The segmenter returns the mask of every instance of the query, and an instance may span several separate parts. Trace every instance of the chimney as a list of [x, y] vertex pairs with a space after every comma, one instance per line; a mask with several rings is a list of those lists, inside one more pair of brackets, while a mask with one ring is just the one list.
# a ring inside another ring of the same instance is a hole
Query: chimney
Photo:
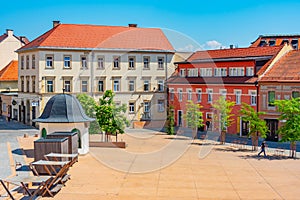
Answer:
[[60, 21], [53, 21], [53, 28], [59, 25], [60, 23]]
[[235, 46], [231, 44], [230, 47], [230, 49], [233, 49], [234, 47]]
[[19, 38], [21, 42], [21, 43], [25, 43], [24, 38], [26, 37], [24, 36], [20, 36]]
[[9, 36], [13, 36], [13, 30], [11, 29], [6, 29], [6, 34]]
[[128, 27], [137, 27], [137, 24], [128, 24]]

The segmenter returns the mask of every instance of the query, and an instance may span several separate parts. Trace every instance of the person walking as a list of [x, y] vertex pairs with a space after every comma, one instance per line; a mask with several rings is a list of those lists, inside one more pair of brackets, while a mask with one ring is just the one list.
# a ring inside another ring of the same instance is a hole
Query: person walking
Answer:
[[266, 157], [266, 152], [265, 151], [266, 145], [264, 140], [261, 145], [261, 150], [258, 154], [259, 157], [261, 153], [264, 153], [264, 157]]

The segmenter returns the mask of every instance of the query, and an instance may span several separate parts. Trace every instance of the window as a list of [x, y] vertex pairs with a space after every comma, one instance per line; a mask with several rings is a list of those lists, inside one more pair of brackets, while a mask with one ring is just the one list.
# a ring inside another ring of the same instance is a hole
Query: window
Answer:
[[180, 77], [185, 77], [186, 76], [185, 71], [185, 69], [180, 69]]
[[274, 104], [275, 98], [275, 91], [269, 91], [268, 94], [268, 106], [272, 106], [273, 107], [274, 106], [273, 102]]
[[32, 69], [35, 69], [36, 65], [36, 62], [35, 55], [32, 55]]
[[288, 45], [289, 44], [289, 40], [287, 39], [283, 39], [281, 43], [281, 45], [287, 44]]
[[292, 47], [297, 50], [298, 48], [298, 39], [293, 39], [291, 42]]
[[24, 76], [19, 77], [21, 78], [21, 92], [24, 92]]
[[81, 83], [81, 91], [84, 92], [88, 92], [88, 81], [86, 80], [82, 80]]
[[99, 80], [98, 83], [98, 92], [104, 92], [104, 81], [103, 80]]
[[53, 80], [47, 80], [46, 83], [47, 92], [54, 92], [54, 89]]
[[182, 91], [183, 93], [182, 89], [178, 89], [178, 98], [179, 102], [182, 102], [183, 96]]
[[252, 105], [256, 105], [257, 103], [257, 99], [256, 101], [257, 97], [256, 91], [250, 91], [250, 104]]
[[201, 102], [202, 100], [202, 90], [200, 89], [198, 89], [196, 90], [197, 102]]
[[128, 62], [129, 66], [128, 64], [129, 69], [135, 69], [135, 57], [129, 57], [128, 60], [129, 64]]
[[275, 46], [276, 42], [275, 40], [269, 40], [269, 46]]
[[260, 47], [266, 46], [267, 44], [268, 43], [264, 40], [261, 40], [259, 44]]
[[26, 92], [30, 92], [30, 77], [28, 76], [26, 76]]
[[144, 91], [149, 91], [150, 89], [150, 81], [148, 80], [144, 80]]
[[192, 100], [192, 90], [191, 89], [187, 89], [187, 100]]
[[212, 68], [200, 68], [200, 76], [205, 77], [212, 76]]
[[149, 113], [150, 109], [150, 102], [146, 101], [145, 103], [144, 101], [144, 111], [145, 113]]
[[21, 56], [21, 69], [24, 69], [24, 56]]
[[144, 69], [149, 69], [150, 67], [150, 57], [146, 56], [143, 57]]
[[119, 92], [120, 90], [120, 79], [114, 79], [113, 82], [113, 88], [114, 92]]
[[230, 68], [229, 71], [229, 76], [244, 76], [244, 68], [243, 67], [239, 67], [237, 68]]
[[35, 79], [37, 78], [34, 76], [31, 77], [32, 81], [32, 92], [35, 93], [36, 81]]
[[208, 103], [212, 103], [213, 99], [213, 90], [211, 89], [207, 89], [208, 99]]
[[239, 105], [241, 104], [241, 90], [236, 90], [234, 91], [236, 98], [236, 104]]
[[135, 106], [134, 102], [129, 102], [129, 113], [134, 113], [135, 111]]
[[71, 56], [64, 56], [64, 68], [71, 68]]
[[227, 69], [225, 68], [215, 68], [214, 71], [214, 76], [219, 77], [223, 76], [227, 76]]
[[174, 99], [174, 89], [172, 88], [171, 87], [169, 91], [170, 95], [170, 100], [173, 101]]
[[221, 96], [225, 97], [226, 99], [227, 91], [226, 89], [220, 89], [220, 92]]
[[293, 91], [292, 94], [292, 98], [298, 98], [299, 96], [299, 92], [297, 91]]
[[88, 68], [87, 61], [87, 57], [85, 56], [81, 56], [81, 68], [86, 69]]
[[164, 80], [158, 80], [158, 90], [159, 92], [163, 92], [164, 90]]
[[131, 91], [135, 91], [135, 80], [129, 80], [128, 88], [129, 86], [128, 90]]
[[71, 92], [71, 81], [69, 80], [64, 80], [64, 91], [67, 92]]
[[253, 76], [254, 74], [254, 68], [252, 67], [247, 67], [246, 70], [246, 76]]
[[113, 62], [113, 69], [120, 69], [120, 57], [114, 57]]
[[46, 68], [53, 68], [53, 56], [48, 55], [47, 57], [46, 55]]
[[29, 69], [29, 55], [27, 55], [26, 58], [26, 69]]
[[164, 112], [165, 108], [164, 103], [165, 105], [165, 101], [163, 100], [158, 100], [158, 112]]
[[164, 58], [162, 57], [158, 57], [158, 69], [164, 69]]
[[98, 65], [98, 69], [104, 69], [105, 68], [104, 65], [104, 57], [98, 57], [97, 61]]
[[188, 69], [188, 77], [198, 77], [198, 69], [197, 68], [195, 69]]

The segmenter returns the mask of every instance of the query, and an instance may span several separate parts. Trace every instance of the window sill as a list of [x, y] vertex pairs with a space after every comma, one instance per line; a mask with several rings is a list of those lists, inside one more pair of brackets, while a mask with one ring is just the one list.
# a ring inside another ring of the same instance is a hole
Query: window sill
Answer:
[[143, 70], [150, 70], [150, 68], [143, 68]]
[[120, 68], [114, 68], [111, 70], [120, 70]]

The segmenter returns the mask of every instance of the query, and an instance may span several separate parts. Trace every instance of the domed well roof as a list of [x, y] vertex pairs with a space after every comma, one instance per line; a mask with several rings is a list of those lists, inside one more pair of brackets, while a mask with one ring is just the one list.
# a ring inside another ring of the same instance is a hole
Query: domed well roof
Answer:
[[88, 117], [83, 110], [82, 106], [81, 105], [78, 100], [74, 96], [67, 94], [59, 94], [50, 98], [50, 99], [47, 103], [41, 116], [33, 121], [37, 122], [46, 123], [66, 123], [83, 122], [87, 122], [94, 121], [95, 119]]

